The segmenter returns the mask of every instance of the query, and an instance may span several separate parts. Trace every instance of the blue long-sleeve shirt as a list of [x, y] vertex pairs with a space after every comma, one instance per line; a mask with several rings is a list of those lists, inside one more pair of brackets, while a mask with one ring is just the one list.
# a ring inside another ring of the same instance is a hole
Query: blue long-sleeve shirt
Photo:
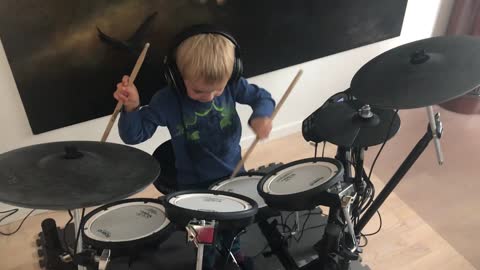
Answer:
[[177, 179], [179, 186], [187, 186], [208, 183], [232, 173], [236, 165], [241, 160], [241, 148], [239, 144], [241, 136], [241, 123], [236, 110], [236, 102], [249, 105], [254, 109], [249, 121], [257, 117], [269, 117], [273, 113], [275, 102], [267, 91], [253, 84], [249, 84], [246, 79], [242, 78], [237, 82], [227, 85], [221, 96], [215, 97], [213, 101], [205, 103], [193, 100], [184, 94], [180, 95], [168, 87], [158, 91], [151, 99], [150, 104], [132, 112], [122, 112], [119, 121], [119, 131], [121, 139], [128, 144], [135, 144], [140, 143], [152, 137], [158, 126], [166, 126], [169, 130], [176, 159], [175, 164], [177, 171]]

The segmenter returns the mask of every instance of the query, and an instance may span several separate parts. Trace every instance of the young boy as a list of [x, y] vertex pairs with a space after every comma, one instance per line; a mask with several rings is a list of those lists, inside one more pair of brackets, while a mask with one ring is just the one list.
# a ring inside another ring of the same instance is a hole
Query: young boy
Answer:
[[[230, 175], [241, 158], [241, 149], [239, 144], [241, 136], [241, 124], [236, 109], [236, 102], [250, 105], [253, 111], [248, 123], [260, 140], [268, 137], [272, 127], [271, 115], [275, 106], [275, 102], [266, 90], [249, 83], [242, 77], [235, 79], [233, 75], [238, 74], [238, 46], [231, 36], [212, 30], [211, 32], [203, 30], [196, 33], [191, 29], [183, 32], [180, 36], [190, 33], [184, 40], [174, 45], [170, 60], [181, 75], [180, 85], [170, 86], [160, 90], [153, 96], [149, 105], [140, 107], [139, 94], [135, 86], [128, 86], [128, 76], [123, 77], [122, 82], [118, 83], [114, 96], [119, 101], [123, 102], [124, 108], [119, 120], [119, 130], [122, 140], [128, 144], [136, 144], [151, 138], [158, 126], [166, 126], [169, 130], [176, 159], [177, 181], [179, 191], [185, 189], [206, 188], [220, 178]], [[210, 255], [214, 249], [205, 250], [204, 269], [210, 269], [213, 265], [214, 257]], [[234, 246], [233, 254], [239, 254], [238, 245]]]

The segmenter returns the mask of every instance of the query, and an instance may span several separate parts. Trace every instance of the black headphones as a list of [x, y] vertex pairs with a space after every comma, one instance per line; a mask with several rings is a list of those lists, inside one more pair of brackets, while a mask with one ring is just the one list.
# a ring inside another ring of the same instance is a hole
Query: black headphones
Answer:
[[240, 56], [240, 48], [234, 37], [226, 31], [217, 26], [206, 24], [198, 24], [189, 27], [175, 36], [171, 45], [168, 50], [168, 52], [164, 59], [164, 77], [169, 86], [183, 93], [186, 91], [183, 80], [176, 63], [176, 52], [177, 48], [182, 42], [191, 37], [200, 34], [219, 34], [231, 41], [235, 47], [235, 58], [232, 73], [228, 83], [235, 82], [243, 75], [243, 65]]

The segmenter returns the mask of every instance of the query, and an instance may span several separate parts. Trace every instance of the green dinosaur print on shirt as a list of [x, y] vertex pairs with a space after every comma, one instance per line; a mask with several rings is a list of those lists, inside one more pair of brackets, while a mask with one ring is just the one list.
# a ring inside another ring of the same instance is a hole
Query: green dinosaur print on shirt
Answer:
[[[233, 122], [233, 116], [235, 115], [235, 111], [233, 107], [221, 106], [217, 106], [213, 100], [210, 107], [203, 111], [199, 112], [194, 112], [194, 115], [190, 117], [184, 117], [184, 122], [187, 129], [196, 125], [199, 117], [208, 117], [212, 110], [220, 113], [221, 119], [219, 123], [220, 127], [222, 130], [227, 127], [231, 126]], [[196, 141], [200, 140], [200, 132], [197, 130], [187, 132], [187, 139], [190, 141]], [[184, 128], [182, 123], [176, 125], [176, 132], [175, 136], [180, 136], [184, 134]]]

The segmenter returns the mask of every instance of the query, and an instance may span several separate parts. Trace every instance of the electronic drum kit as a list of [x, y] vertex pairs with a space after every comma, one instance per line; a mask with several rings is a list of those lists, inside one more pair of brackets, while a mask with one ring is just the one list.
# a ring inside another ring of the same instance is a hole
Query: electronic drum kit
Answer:
[[[266, 229], [266, 217], [277, 211], [296, 211], [311, 210], [321, 206], [329, 206], [328, 221], [324, 234], [316, 246], [318, 258], [300, 268], [290, 256], [287, 249], [279, 245], [284, 235], [276, 234], [278, 239], [269, 239], [272, 248], [285, 269], [350, 269], [350, 262], [358, 259], [361, 252], [359, 245], [362, 230], [431, 140], [435, 141], [439, 162], [443, 162], [439, 141], [442, 133], [442, 126], [438, 114], [434, 115], [432, 106], [465, 94], [480, 85], [480, 38], [466, 36], [452, 37], [434, 37], [412, 42], [392, 49], [367, 62], [355, 75], [348, 90], [338, 93], [303, 121], [302, 132], [305, 140], [316, 143], [329, 142], [337, 146], [336, 158], [313, 157], [284, 164], [266, 173], [246, 173], [218, 180], [207, 190], [189, 190], [173, 192], [159, 199], [142, 198], [124, 199], [152, 183], [159, 175], [160, 167], [152, 156], [135, 148], [113, 143], [86, 141], [57, 142], [34, 145], [0, 154], [0, 201], [17, 206], [38, 209], [61, 210], [75, 210], [75, 225], [77, 237], [73, 255], [65, 260], [73, 260], [80, 270], [86, 260], [97, 269], [109, 269], [109, 260], [124, 254], [130, 255], [145, 245], [157, 245], [169, 237], [173, 230], [184, 230], [188, 240], [193, 242], [197, 248], [196, 270], [201, 269], [204, 244], [213, 244], [215, 232], [229, 230], [241, 234], [249, 224], [258, 223]], [[397, 110], [426, 107], [429, 121], [426, 132], [382, 191], [373, 199], [371, 192], [372, 184], [363, 167], [363, 155], [368, 147], [385, 143], [396, 134], [401, 124]], [[82, 219], [79, 209], [98, 206]], [[95, 252], [85, 256], [88, 247], [93, 247]]]

